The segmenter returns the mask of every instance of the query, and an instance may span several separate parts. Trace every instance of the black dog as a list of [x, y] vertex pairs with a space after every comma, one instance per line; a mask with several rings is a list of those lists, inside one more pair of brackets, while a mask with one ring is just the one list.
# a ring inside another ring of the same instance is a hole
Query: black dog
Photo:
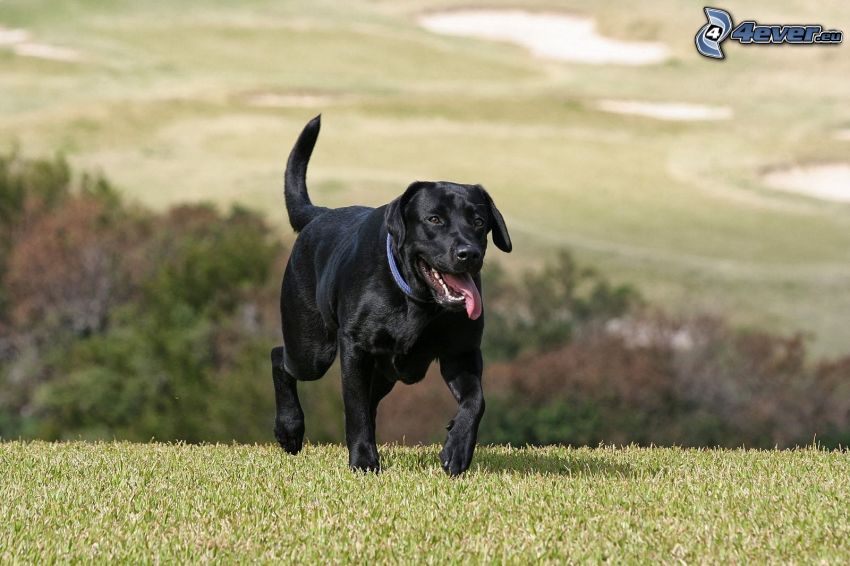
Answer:
[[508, 253], [512, 247], [504, 219], [482, 186], [439, 182], [414, 182], [395, 201], [375, 209], [359, 206], [330, 209], [312, 205], [306, 190], [306, 169], [319, 133], [320, 116], [307, 123], [289, 155], [285, 178], [285, 198], [291, 226], [300, 234], [293, 247], [283, 278], [281, 301], [284, 347], [275, 347], [271, 353], [277, 409], [275, 435], [284, 450], [295, 455], [303, 447], [304, 419], [295, 382], [317, 380], [325, 374], [339, 351], [341, 363], [346, 435], [350, 467], [359, 470], [380, 470], [375, 435], [376, 406], [399, 379], [407, 384], [422, 380], [432, 360], [439, 359], [442, 375], [459, 406], [440, 456], [442, 467], [451, 475], [461, 474], [470, 465], [484, 408], [481, 383], [482, 361], [480, 347], [483, 325], [480, 273], [490, 230], [496, 247]]

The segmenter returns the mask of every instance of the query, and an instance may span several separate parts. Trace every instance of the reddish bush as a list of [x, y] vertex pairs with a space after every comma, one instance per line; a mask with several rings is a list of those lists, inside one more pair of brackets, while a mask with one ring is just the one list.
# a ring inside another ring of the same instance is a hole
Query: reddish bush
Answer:
[[5, 281], [10, 308], [9, 313], [10, 324], [21, 331], [36, 326], [67, 328], [77, 335], [85, 335], [103, 329], [112, 307], [129, 299], [132, 290], [130, 265], [138, 267], [138, 262], [128, 261], [133, 256], [141, 224], [123, 217], [118, 218], [103, 201], [90, 195], [67, 200], [65, 205], [40, 215], [36, 220], [20, 224], [8, 260]]
[[[491, 365], [485, 370], [484, 387], [489, 406], [482, 425], [482, 440], [520, 444], [546, 442], [581, 444], [603, 442], [648, 444], [786, 446], [810, 442], [816, 437], [829, 444], [846, 443], [850, 424], [850, 357], [813, 368], [807, 361], [804, 343], [799, 336], [787, 338], [763, 333], [737, 333], [718, 319], [700, 318], [678, 321], [656, 314], [643, 314], [613, 322], [588, 325], [569, 343], [551, 352], [523, 355], [515, 361]], [[387, 433], [399, 426], [399, 421], [418, 421], [416, 425], [404, 424], [407, 443], [438, 438], [441, 425], [454, 412], [454, 404], [437, 375], [388, 399], [382, 415], [397, 422], [380, 424]], [[439, 417], [427, 417], [439, 407]]]
[[812, 411], [818, 421], [818, 430], [822, 432], [820, 438], [828, 443], [835, 444], [840, 443], [845, 446], [850, 446], [850, 356], [831, 362], [821, 363], [815, 372], [814, 384], [808, 395], [814, 402]]
[[380, 403], [377, 427], [377, 434], [379, 442], [396, 442], [410, 444], [441, 441], [445, 436], [446, 426], [455, 413], [457, 405], [440, 374], [439, 367], [435, 364], [428, 372], [426, 378], [421, 382], [413, 385], [397, 384], [389, 395]]

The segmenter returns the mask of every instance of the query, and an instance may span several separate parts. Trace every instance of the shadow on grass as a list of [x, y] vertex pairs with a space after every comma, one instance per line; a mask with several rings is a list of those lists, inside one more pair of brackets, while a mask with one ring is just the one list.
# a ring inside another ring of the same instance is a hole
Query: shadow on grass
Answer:
[[[501, 447], [478, 446], [469, 471], [481, 473], [503, 473], [523, 475], [542, 474], [583, 477], [592, 476], [617, 477], [630, 478], [653, 473], [653, 471], [614, 461], [610, 458], [599, 456], [587, 451], [575, 451], [561, 452], [535, 448], [512, 450], [505, 450]], [[439, 465], [438, 446], [423, 450], [397, 450], [390, 448], [382, 453], [382, 464], [385, 471], [394, 468], [408, 470], [429, 470]]]
[[476, 452], [471, 468], [482, 472], [501, 473], [511, 473], [524, 475], [537, 474], [553, 474], [558, 475], [581, 476], [633, 477], [639, 475], [638, 470], [627, 464], [620, 463], [586, 453], [562, 455], [524, 450], [510, 453], [492, 453], [485, 449]]

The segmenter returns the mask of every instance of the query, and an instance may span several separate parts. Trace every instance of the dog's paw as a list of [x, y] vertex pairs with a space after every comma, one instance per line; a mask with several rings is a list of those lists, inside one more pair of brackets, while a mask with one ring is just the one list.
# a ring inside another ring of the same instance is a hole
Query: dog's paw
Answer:
[[304, 427], [303, 423], [293, 423], [289, 426], [277, 421], [274, 430], [274, 434], [280, 446], [288, 453], [294, 455], [299, 453], [303, 447], [304, 431]]
[[369, 472], [376, 473], [380, 472], [380, 464], [376, 446], [359, 446], [349, 451], [349, 467], [354, 471], [369, 473]]
[[449, 434], [445, 444], [440, 454], [440, 460], [442, 468], [451, 476], [456, 476], [466, 471], [469, 467], [472, 460], [475, 444], [474, 440], [456, 435]]

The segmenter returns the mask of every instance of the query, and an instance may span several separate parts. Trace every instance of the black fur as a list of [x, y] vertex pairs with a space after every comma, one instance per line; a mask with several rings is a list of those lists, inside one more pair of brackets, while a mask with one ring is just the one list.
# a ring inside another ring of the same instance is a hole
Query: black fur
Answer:
[[[479, 185], [463, 185], [446, 182], [414, 182], [395, 201], [378, 208], [356, 206], [333, 209], [313, 206], [306, 190], [306, 169], [320, 129], [320, 116], [307, 123], [288, 159], [285, 181], [285, 198], [291, 226], [299, 232], [283, 277], [281, 306], [284, 346], [272, 349], [273, 376], [277, 407], [275, 435], [285, 451], [295, 454], [303, 447], [304, 417], [297, 395], [296, 382], [321, 379], [339, 353], [341, 363], [346, 435], [351, 468], [378, 471], [380, 466], [375, 437], [375, 417], [378, 404], [397, 382], [414, 383], [422, 379], [433, 360], [438, 359], [443, 377], [459, 405], [440, 456], [443, 468], [452, 475], [464, 472], [470, 465], [484, 408], [481, 381], [483, 363], [480, 348], [484, 319], [472, 320], [457, 299], [442, 296], [428, 281], [420, 259], [443, 274], [470, 274], [480, 291], [479, 274], [487, 244], [487, 234], [492, 231], [494, 244], [503, 251], [511, 251], [511, 241], [503, 219], [488, 193]], [[386, 243], [388, 231], [393, 236], [394, 252], [401, 273], [412, 289], [412, 298], [404, 294], [393, 279], [387, 262]]]

